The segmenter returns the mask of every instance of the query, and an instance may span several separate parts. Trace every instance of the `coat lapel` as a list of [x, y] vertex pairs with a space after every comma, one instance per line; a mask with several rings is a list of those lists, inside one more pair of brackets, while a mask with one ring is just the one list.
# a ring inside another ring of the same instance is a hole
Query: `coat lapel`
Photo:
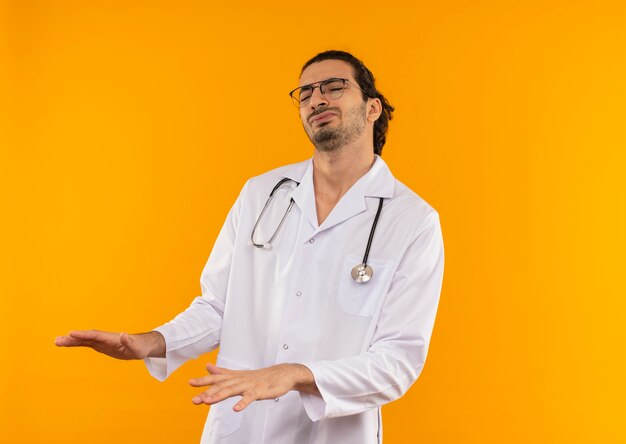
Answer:
[[352, 186], [342, 197], [322, 224], [318, 227], [313, 180], [313, 159], [309, 160], [308, 165], [304, 174], [288, 171], [283, 175], [300, 182], [299, 186], [292, 191], [291, 196], [307, 220], [315, 231], [314, 235], [331, 228], [367, 210], [366, 197], [376, 197], [391, 198], [393, 195], [395, 180], [385, 162], [377, 155], [375, 162], [371, 169]]
[[391, 198], [393, 195], [394, 184], [395, 180], [385, 162], [377, 155], [375, 162], [371, 169], [354, 184], [344, 195], [333, 209], [321, 226], [318, 228], [317, 232], [329, 229], [367, 210], [368, 208], [366, 200], [367, 197], [376, 197]]
[[297, 181], [301, 184], [292, 191], [289, 197], [293, 198], [296, 204], [306, 219], [314, 230], [318, 228], [313, 181], [313, 163], [311, 158], [304, 173], [296, 171], [286, 171], [283, 175]]

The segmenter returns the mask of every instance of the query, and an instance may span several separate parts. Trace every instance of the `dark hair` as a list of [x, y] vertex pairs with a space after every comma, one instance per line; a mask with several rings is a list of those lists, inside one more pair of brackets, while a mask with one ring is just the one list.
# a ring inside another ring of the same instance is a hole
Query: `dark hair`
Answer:
[[380, 116], [374, 124], [374, 131], [373, 138], [375, 154], [381, 155], [383, 147], [386, 141], [386, 137], [388, 129], [388, 122], [392, 119], [392, 115], [394, 108], [384, 96], [376, 89], [374, 76], [369, 69], [365, 66], [363, 62], [348, 52], [335, 50], [329, 50], [318, 54], [306, 62], [302, 67], [301, 74], [312, 64], [326, 60], [340, 60], [349, 63], [353, 69], [355, 79], [364, 92], [363, 99], [372, 98], [378, 98], [381, 102], [383, 110]]

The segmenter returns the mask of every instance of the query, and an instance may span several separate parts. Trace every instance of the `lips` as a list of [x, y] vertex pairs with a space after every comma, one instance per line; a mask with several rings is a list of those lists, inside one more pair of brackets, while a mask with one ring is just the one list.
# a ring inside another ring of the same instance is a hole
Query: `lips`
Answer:
[[315, 122], [320, 123], [324, 121], [329, 120], [332, 116], [336, 116], [336, 113], [335, 113], [331, 111], [326, 111], [324, 112], [319, 114], [315, 116], [310, 119], [310, 124], [317, 123]]

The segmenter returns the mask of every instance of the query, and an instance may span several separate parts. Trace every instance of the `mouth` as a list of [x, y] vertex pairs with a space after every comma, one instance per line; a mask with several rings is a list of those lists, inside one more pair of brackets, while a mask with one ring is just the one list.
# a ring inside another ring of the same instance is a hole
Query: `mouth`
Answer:
[[317, 115], [316, 115], [310, 119], [310, 125], [316, 124], [320, 124], [324, 122], [326, 122], [330, 120], [337, 115], [336, 114], [336, 113], [330, 111], [326, 111]]

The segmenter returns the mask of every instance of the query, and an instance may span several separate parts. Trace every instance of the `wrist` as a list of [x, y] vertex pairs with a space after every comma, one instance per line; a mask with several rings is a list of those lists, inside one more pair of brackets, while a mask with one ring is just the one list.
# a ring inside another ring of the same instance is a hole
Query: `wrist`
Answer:
[[163, 336], [160, 332], [156, 331], [150, 331], [152, 332], [142, 333], [141, 334], [147, 342], [148, 350], [147, 357], [155, 357], [164, 358], [166, 353], [166, 345], [165, 340]]
[[308, 392], [315, 387], [315, 379], [313, 374], [309, 368], [301, 364], [290, 364], [293, 370], [293, 390]]

